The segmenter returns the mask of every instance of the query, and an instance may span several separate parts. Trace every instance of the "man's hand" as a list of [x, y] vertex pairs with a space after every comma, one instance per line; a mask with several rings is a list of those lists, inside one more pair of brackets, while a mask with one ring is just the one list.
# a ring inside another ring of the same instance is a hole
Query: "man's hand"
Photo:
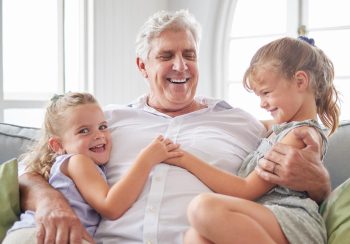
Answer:
[[51, 206], [42, 206], [41, 203], [36, 212], [37, 236], [37, 243], [41, 244], [42, 243], [57, 243], [61, 244], [68, 243], [82, 243], [82, 238], [94, 244], [92, 237], [88, 234], [86, 230], [78, 218], [65, 201], [57, 201], [51, 202]]
[[86, 231], [62, 194], [51, 187], [46, 180], [39, 175], [34, 173], [25, 173], [19, 177], [21, 197], [21, 206], [24, 211], [30, 209], [35, 211], [37, 230], [37, 243], [42, 244], [42, 243], [49, 244], [57, 243], [61, 244], [72, 243], [82, 243], [82, 238], [94, 244], [94, 242], [90, 235]]
[[307, 191], [312, 199], [318, 202], [322, 202], [327, 197], [331, 190], [329, 175], [320, 158], [321, 145], [319, 145], [319, 136], [315, 130], [307, 127], [293, 129], [293, 133], [304, 142], [306, 146], [300, 150], [287, 145], [279, 143], [273, 146], [258, 163], [257, 172], [262, 178], [274, 184], [285, 186], [297, 191]]

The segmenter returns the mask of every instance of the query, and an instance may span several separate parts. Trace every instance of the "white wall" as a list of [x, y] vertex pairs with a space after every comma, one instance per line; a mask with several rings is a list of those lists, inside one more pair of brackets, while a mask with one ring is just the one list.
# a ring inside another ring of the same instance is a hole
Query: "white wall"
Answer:
[[139, 28], [146, 19], [155, 12], [162, 9], [174, 10], [185, 8], [192, 12], [201, 24], [203, 29], [199, 60], [200, 79], [197, 94], [212, 96], [216, 94], [214, 85], [215, 49], [214, 47], [215, 43], [217, 30], [216, 25], [221, 15], [222, 6], [230, 0], [215, 1], [211, 0], [149, 0], [145, 1], [135, 0], [94, 0], [94, 6], [94, 78], [95, 82], [94, 91], [101, 104], [104, 105], [111, 103], [126, 103], [134, 99], [147, 91], [147, 86], [136, 67], [135, 56], [135, 39]]

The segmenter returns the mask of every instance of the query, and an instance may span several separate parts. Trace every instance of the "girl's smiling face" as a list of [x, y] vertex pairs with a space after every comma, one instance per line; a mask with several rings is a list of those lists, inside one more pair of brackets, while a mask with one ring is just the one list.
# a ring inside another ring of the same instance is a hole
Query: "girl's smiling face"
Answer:
[[305, 94], [301, 91], [305, 90], [300, 88], [297, 81], [294, 77], [290, 80], [285, 78], [280, 74], [272, 68], [262, 67], [257, 69], [253, 76], [253, 81], [251, 82], [251, 86], [255, 94], [261, 98], [260, 106], [271, 114], [276, 123], [280, 124], [281, 123], [303, 119], [303, 107]]
[[96, 164], [104, 164], [108, 162], [111, 150], [111, 136], [103, 113], [98, 104], [91, 103], [91, 104], [78, 105], [78, 106], [67, 109], [64, 113], [66, 113], [66, 120], [62, 123], [63, 129], [61, 135], [57, 140], [59, 141], [60, 149], [60, 153], [76, 153], [83, 154], [90, 157]]

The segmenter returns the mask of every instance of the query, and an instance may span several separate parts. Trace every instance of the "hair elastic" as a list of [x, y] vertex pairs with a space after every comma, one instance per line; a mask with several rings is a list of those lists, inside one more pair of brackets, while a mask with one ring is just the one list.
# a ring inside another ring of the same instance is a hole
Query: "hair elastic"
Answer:
[[54, 94], [52, 98], [51, 97], [50, 101], [54, 102], [58, 102], [56, 101], [58, 100], [64, 96], [63, 94]]
[[297, 38], [308, 43], [312, 46], [315, 46], [315, 42], [313, 38], [309, 38], [305, 36], [300, 36]]

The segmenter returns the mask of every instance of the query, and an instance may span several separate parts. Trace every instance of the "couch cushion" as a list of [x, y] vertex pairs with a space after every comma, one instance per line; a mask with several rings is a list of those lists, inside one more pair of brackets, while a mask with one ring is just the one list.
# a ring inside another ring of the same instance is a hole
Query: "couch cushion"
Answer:
[[335, 189], [328, 198], [321, 206], [320, 211], [324, 218], [327, 230], [328, 243], [349, 243], [350, 237], [350, 178]]
[[325, 165], [329, 172], [331, 178], [332, 188], [334, 189], [343, 182], [350, 177], [350, 121], [342, 121], [339, 127], [333, 135], [329, 139], [329, 147], [326, 155], [324, 161]]
[[0, 243], [5, 235], [7, 230], [13, 223], [17, 218], [20, 210], [19, 203], [19, 189], [17, 173], [17, 159], [13, 159], [0, 164], [0, 220]]
[[0, 141], [1, 145], [0, 150], [0, 164], [12, 158], [16, 158], [25, 151], [28, 147], [33, 141], [34, 139], [38, 138], [40, 131], [38, 128], [29, 127], [25, 127], [11, 124], [0, 123]]

